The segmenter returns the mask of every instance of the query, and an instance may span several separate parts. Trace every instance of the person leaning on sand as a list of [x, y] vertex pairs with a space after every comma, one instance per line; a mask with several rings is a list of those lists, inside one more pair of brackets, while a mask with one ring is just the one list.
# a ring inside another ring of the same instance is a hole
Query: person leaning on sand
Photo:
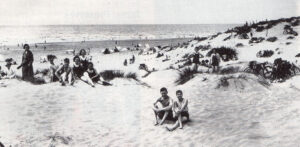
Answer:
[[65, 58], [64, 60], [64, 64], [58, 68], [56, 72], [55, 73], [55, 74], [58, 78], [60, 82], [63, 85], [61, 86], [65, 86], [67, 81], [68, 82], [69, 82], [70, 85], [73, 85], [74, 81], [73, 76], [73, 72], [71, 67], [69, 66], [70, 62], [68, 58]]
[[25, 51], [24, 52], [22, 57], [22, 61], [21, 65], [16, 68], [18, 69], [22, 67], [22, 80], [27, 81], [28, 81], [32, 82], [34, 78], [33, 75], [33, 68], [32, 64], [34, 60], [33, 55], [33, 54], [30, 50], [29, 51], [30, 47], [28, 44], [24, 44], [24, 46], [23, 47]]
[[11, 67], [12, 63], [12, 60], [6, 60], [6, 64], [4, 68], [3, 69], [2, 74], [3, 74], [2, 78], [5, 79], [12, 79], [16, 77], [15, 72]]
[[172, 131], [176, 129], [179, 125], [180, 130], [181, 129], [183, 128], [183, 124], [182, 123], [187, 121], [189, 120], [188, 105], [188, 100], [185, 98], [183, 98], [183, 92], [181, 90], [177, 90], [176, 93], [177, 99], [178, 100], [174, 101], [172, 108], [173, 114], [174, 117], [175, 115], [176, 123], [171, 127], [166, 127], [167, 130]]
[[[168, 92], [166, 88], [164, 87], [160, 89], [161, 97], [157, 99], [155, 103], [153, 104], [154, 106], [153, 108], [155, 116], [155, 125], [157, 125], [158, 124], [158, 120], [161, 119], [161, 122], [159, 124], [162, 125], [166, 119], [170, 120], [173, 119], [172, 113], [172, 109], [173, 101], [168, 95]], [[156, 104], [160, 103], [162, 107], [160, 109], [158, 105]]]

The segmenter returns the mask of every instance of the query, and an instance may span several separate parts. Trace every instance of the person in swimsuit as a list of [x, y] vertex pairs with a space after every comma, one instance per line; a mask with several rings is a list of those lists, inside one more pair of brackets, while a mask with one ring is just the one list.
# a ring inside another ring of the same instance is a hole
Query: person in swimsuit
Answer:
[[[157, 99], [153, 105], [154, 105], [153, 110], [154, 110], [155, 118], [155, 125], [157, 125], [158, 123], [158, 119], [161, 119], [161, 122], [159, 124], [162, 125], [166, 119], [171, 120], [173, 119], [172, 112], [172, 110], [173, 100], [167, 95], [168, 93], [167, 89], [164, 87], [160, 89], [161, 97]], [[160, 109], [158, 103], [162, 104]]]
[[80, 63], [80, 58], [79, 56], [75, 56], [73, 59], [74, 65], [73, 63], [73, 68], [72, 68], [75, 80], [76, 79], [81, 79], [81, 76], [82, 78], [84, 71], [85, 73], [84, 68], [81, 62]]
[[85, 71], [81, 79], [86, 82], [90, 84], [93, 87], [95, 87], [95, 83], [102, 84], [103, 84], [100, 79], [100, 75], [96, 70], [93, 65], [94, 64], [90, 62], [89, 64], [88, 62], [88, 67], [86, 71], [86, 73]]
[[211, 57], [212, 72], [218, 72], [219, 70], [220, 56], [216, 51], [214, 48], [212, 55], [211, 56]]
[[199, 53], [199, 49], [198, 48], [195, 48], [194, 52], [195, 51], [193, 55], [192, 54], [192, 59], [193, 69], [198, 70], [198, 66], [200, 65], [200, 61], [199, 58], [203, 58], [204, 56], [203, 55]]
[[64, 86], [66, 85], [66, 82], [69, 82], [70, 85], [73, 85], [74, 80], [73, 77], [73, 72], [71, 67], [69, 66], [70, 62], [68, 58], [65, 58], [64, 60], [64, 64], [60, 67], [59, 67], [55, 73], [55, 74], [59, 80], [63, 87]]
[[183, 97], [183, 92], [181, 90], [177, 90], [176, 93], [176, 97], [177, 95], [178, 100], [176, 100], [173, 104], [172, 108], [173, 114], [174, 117], [175, 115], [176, 123], [171, 127], [166, 127], [166, 129], [170, 131], [174, 130], [179, 126], [180, 129], [184, 128], [183, 127], [182, 122], [185, 122], [189, 120], [188, 105], [188, 100], [184, 98]]
[[89, 62], [91, 62], [90, 59], [86, 54], [87, 54], [85, 49], [81, 49], [79, 53], [80, 62], [81, 62], [84, 68], [84, 71], [86, 71], [88, 67]]
[[54, 82], [59, 81], [59, 80], [55, 74], [55, 73], [58, 68], [58, 66], [54, 64], [54, 59], [56, 59], [56, 56], [52, 55], [48, 55], [47, 58], [50, 64], [50, 68], [49, 66], [50, 70], [50, 78], [51, 78], [50, 82]]

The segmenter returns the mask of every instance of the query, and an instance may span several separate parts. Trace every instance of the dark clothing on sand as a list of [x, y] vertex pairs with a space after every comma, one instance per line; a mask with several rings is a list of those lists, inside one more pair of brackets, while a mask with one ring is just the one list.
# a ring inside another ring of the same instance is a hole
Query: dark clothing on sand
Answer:
[[[90, 70], [89, 69], [86, 71], [88, 74], [90, 78], [93, 78], [92, 80], [93, 82], [98, 82], [100, 80], [100, 76], [99, 75], [97, 75], [97, 73], [95, 69]], [[92, 77], [96, 76], [95, 78]], [[97, 75], [97, 76], [96, 75]]]
[[81, 78], [83, 76], [84, 70], [83, 66], [79, 65], [75, 65], [75, 63], [73, 67], [73, 72], [76, 77]]
[[27, 81], [33, 81], [33, 68], [32, 64], [34, 60], [32, 52], [29, 50], [25, 50], [23, 54], [22, 61], [22, 65], [21, 63], [22, 69], [22, 80]]
[[199, 57], [200, 59], [200, 54], [199, 53], [195, 53], [193, 57], [193, 63], [198, 64], [200, 64]]
[[166, 120], [174, 121], [175, 119], [173, 116], [172, 110], [168, 110], [168, 111], [161, 111], [157, 113], [159, 114], [157, 114], [160, 120], [161, 119], [162, 119], [165, 113], [166, 112], [168, 112], [168, 114], [166, 118]]

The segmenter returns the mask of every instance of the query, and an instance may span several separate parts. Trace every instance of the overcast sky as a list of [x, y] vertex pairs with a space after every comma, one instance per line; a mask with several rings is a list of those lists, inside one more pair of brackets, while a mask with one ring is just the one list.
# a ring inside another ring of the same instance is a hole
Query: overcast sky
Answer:
[[300, 12], [300, 0], [1, 0], [0, 5], [0, 25], [35, 25], [58, 24], [204, 24], [227, 23], [243, 23], [246, 21], [273, 19], [284, 17], [299, 16]]

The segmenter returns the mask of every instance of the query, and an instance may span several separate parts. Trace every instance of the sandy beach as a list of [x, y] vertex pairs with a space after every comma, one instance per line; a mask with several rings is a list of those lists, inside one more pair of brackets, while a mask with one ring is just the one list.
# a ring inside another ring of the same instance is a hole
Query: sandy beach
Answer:
[[[36, 147], [53, 146], [89, 146], [93, 147], [104, 146], [152, 146], [227, 147], [239, 146], [244, 147], [264, 147], [268, 146], [277, 147], [292, 147], [300, 145], [300, 77], [298, 73], [284, 82], [271, 82], [267, 79], [262, 79], [268, 82], [268, 86], [264, 85], [260, 76], [245, 72], [241, 68], [239, 71], [227, 74], [219, 74], [213, 73], [205, 66], [199, 66], [199, 72], [183, 85], [179, 85], [175, 83], [182, 68], [178, 68], [184, 55], [193, 53], [195, 47], [202, 45], [212, 45], [208, 50], [199, 50], [205, 56], [203, 60], [208, 59], [207, 53], [215, 47], [224, 46], [234, 48], [238, 53], [238, 59], [220, 63], [222, 69], [233, 67], [245, 68], [249, 61], [266, 62], [272, 62], [279, 57], [289, 61], [299, 67], [299, 57], [295, 57], [299, 52], [299, 35], [288, 41], [288, 35], [283, 34], [283, 29], [287, 22], [277, 24], [268, 30], [268, 37], [266, 37], [266, 30], [259, 32], [253, 31], [253, 36], [266, 38], [274, 36], [278, 38], [275, 42], [264, 41], [256, 44], [249, 43], [250, 38], [246, 39], [240, 39], [232, 33], [222, 33], [211, 39], [212, 35], [202, 41], [190, 38], [182, 39], [147, 40], [142, 41], [138, 40], [116, 41], [121, 48], [132, 47], [137, 44], [143, 44], [139, 51], [125, 51], [104, 55], [101, 51], [106, 48], [112, 49], [116, 46], [115, 41], [93, 41], [37, 44], [38, 48], [31, 45], [35, 60], [33, 64], [35, 70], [48, 68], [50, 63], [40, 63], [39, 58], [48, 54], [52, 54], [57, 56], [55, 63], [59, 65], [64, 58], [73, 58], [73, 54], [66, 54], [66, 50], [75, 49], [76, 53], [83, 48], [91, 48], [90, 55], [97, 71], [112, 70], [120, 70], [126, 73], [135, 72], [139, 81], [126, 78], [116, 78], [110, 81], [113, 85], [109, 86], [98, 85], [94, 88], [81, 81], [76, 81], [74, 85], [62, 87], [58, 82], [36, 85], [16, 79], [8, 80], [1, 80], [0, 96], [0, 141], [7, 146], [11, 145], [21, 147], [32, 146]], [[189, 100], [189, 110], [191, 121], [184, 125], [184, 129], [177, 129], [171, 133], [164, 128], [174, 123], [168, 122], [161, 126], [154, 126], [154, 114], [151, 108], [156, 99], [160, 97], [159, 91], [160, 87], [167, 87], [171, 98], [176, 99], [175, 91], [179, 89], [183, 90], [183, 96]], [[8, 50], [1, 50], [0, 54], [5, 58], [14, 58], [19, 65], [23, 50], [15, 46], [10, 46]], [[165, 50], [159, 50], [165, 55], [157, 59], [157, 53], [153, 53], [145, 44], [149, 44], [150, 47], [167, 46]], [[268, 58], [257, 58], [257, 52], [266, 49], [274, 51], [274, 55]], [[149, 69], [156, 69], [144, 78], [145, 71], [139, 69], [139, 64], [146, 64]], [[124, 66], [123, 61], [132, 57], [133, 54], [136, 58], [135, 63]], [[227, 78], [228, 86], [220, 86], [221, 78]], [[295, 31], [300, 32], [299, 25], [292, 27]], [[236, 43], [242, 43], [244, 47], [236, 47]], [[17, 76], [21, 76], [21, 70], [17, 70]], [[5, 62], [1, 61], [0, 65], [4, 66]], [[139, 55], [140, 50], [143, 50], [143, 54]], [[166, 56], [169, 56], [168, 60], [164, 60]], [[223, 41], [230, 36], [228, 41]], [[42, 49], [46, 45], [46, 50]]]

